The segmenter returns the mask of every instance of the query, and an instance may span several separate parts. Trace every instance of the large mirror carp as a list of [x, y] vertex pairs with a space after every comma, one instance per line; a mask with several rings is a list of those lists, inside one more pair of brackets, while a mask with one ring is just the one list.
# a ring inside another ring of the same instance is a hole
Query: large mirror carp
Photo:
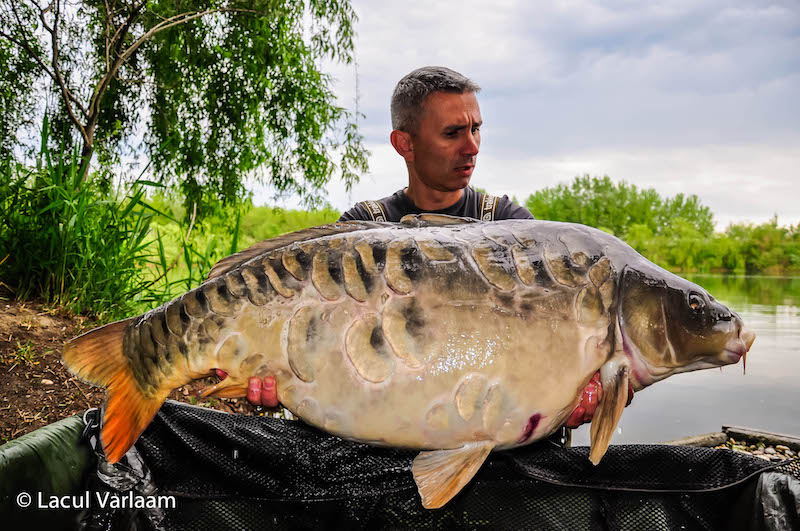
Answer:
[[275, 376], [279, 401], [305, 422], [346, 439], [421, 450], [411, 466], [425, 508], [441, 507], [473, 477], [491, 450], [514, 448], [546, 437], [562, 426], [580, 401], [581, 392], [598, 370], [604, 393], [591, 425], [591, 461], [597, 464], [605, 453], [628, 398], [628, 386], [638, 391], [672, 374], [735, 363], [745, 356], [755, 337], [735, 314], [700, 287], [651, 263], [622, 241], [602, 231], [576, 224], [527, 220], [488, 222], [426, 214], [407, 216], [399, 223], [345, 222], [304, 230], [267, 240], [218, 262], [205, 283], [148, 313], [101, 327], [68, 342], [62, 359], [77, 377], [108, 389], [101, 438], [109, 462], [118, 462], [141, 434], [172, 390], [221, 368], [230, 376], [205, 393], [209, 396], [244, 397], [250, 376]]

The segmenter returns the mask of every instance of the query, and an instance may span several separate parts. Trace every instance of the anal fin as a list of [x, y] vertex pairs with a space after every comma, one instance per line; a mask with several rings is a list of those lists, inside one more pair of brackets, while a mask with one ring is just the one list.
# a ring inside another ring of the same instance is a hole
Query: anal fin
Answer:
[[412, 471], [424, 507], [428, 509], [435, 509], [443, 506], [459, 492], [475, 475], [495, 445], [492, 441], [470, 442], [457, 449], [441, 450], [422, 452], [413, 460]]
[[603, 396], [592, 420], [590, 433], [591, 437], [591, 449], [589, 459], [594, 465], [598, 464], [607, 450], [614, 432], [629, 398], [629, 368], [627, 360], [615, 358], [604, 364], [600, 369], [600, 379], [603, 389]]
[[197, 392], [197, 396], [200, 398], [214, 397], [215, 398], [239, 398], [247, 396], [247, 384], [245, 383], [237, 382], [233, 377], [229, 377], [214, 385], [205, 387]]

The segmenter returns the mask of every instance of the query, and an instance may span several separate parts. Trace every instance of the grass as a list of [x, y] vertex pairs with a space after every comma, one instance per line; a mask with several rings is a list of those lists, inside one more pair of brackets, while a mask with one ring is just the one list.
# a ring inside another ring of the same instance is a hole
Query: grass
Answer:
[[25, 344], [19, 341], [16, 342], [16, 349], [12, 352], [11, 356], [15, 364], [18, 364], [26, 366], [32, 366], [38, 364], [37, 358], [41, 355], [34, 349], [33, 343], [29, 340], [25, 340]]
[[[44, 148], [36, 168], [28, 168], [8, 159], [0, 162], [0, 256], [6, 257], [0, 267], [0, 277], [19, 299], [40, 297], [73, 313], [89, 313], [105, 319], [124, 313], [141, 292], [147, 289], [148, 280], [142, 275], [141, 265], [148, 260], [152, 243], [150, 224], [155, 214], [145, 207], [145, 183], [136, 182], [125, 193], [104, 193], [96, 182], [83, 180], [79, 165], [80, 158], [77, 153], [53, 156]], [[47, 138], [43, 135], [43, 147]]]

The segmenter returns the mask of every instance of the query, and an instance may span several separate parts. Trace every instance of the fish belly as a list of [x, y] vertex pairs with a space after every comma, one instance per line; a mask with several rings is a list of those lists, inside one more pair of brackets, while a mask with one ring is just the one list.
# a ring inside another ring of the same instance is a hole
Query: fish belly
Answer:
[[232, 358], [217, 361], [223, 367], [240, 364], [239, 372], [252, 375], [276, 375], [280, 402], [304, 421], [345, 438], [381, 445], [425, 449], [458, 447], [469, 441], [492, 440], [501, 448], [525, 444], [544, 437], [559, 427], [574, 407], [579, 392], [603, 361], [604, 327], [578, 326], [569, 308], [543, 316], [498, 311], [494, 301], [448, 301], [422, 294], [399, 295], [387, 292], [376, 307], [345, 298], [334, 303], [313, 298], [301, 307], [251, 308], [237, 319], [236, 330], [223, 342], [233, 346], [219, 350], [238, 353]]

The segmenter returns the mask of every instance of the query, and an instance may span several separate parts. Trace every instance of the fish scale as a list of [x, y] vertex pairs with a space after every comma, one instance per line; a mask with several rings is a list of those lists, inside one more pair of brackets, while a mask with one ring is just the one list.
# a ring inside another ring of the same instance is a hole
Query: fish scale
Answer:
[[[437, 325], [454, 326], [445, 319], [431, 320], [417, 317], [414, 335], [409, 334], [401, 301], [421, 282], [427, 287], [431, 278], [455, 276], [453, 300], [468, 301], [470, 292], [482, 293], [487, 289], [468, 289], [482, 283], [507, 292], [520, 283], [509, 246], [521, 244], [509, 231], [494, 231], [489, 244], [468, 249], [442, 230], [434, 231], [404, 229], [399, 231], [380, 230], [370, 245], [376, 273], [369, 276], [363, 266], [363, 238], [348, 240], [347, 235], [328, 237], [301, 250], [297, 247], [273, 252], [260, 260], [262, 282], [259, 288], [247, 283], [240, 270], [234, 270], [205, 284], [169, 306], [145, 316], [133, 329], [126, 341], [138, 342], [139, 359], [131, 362], [145, 365], [144, 357], [158, 359], [157, 367], [169, 368], [164, 362], [164, 335], [173, 333], [166, 325], [165, 313], [190, 315], [191, 325], [182, 329], [179, 339], [193, 355], [188, 367], [222, 367], [235, 379], [246, 360], [247, 367], [262, 366], [279, 375], [279, 388], [291, 386], [306, 398], [315, 400], [315, 387], [342, 387], [331, 380], [340, 379], [361, 386], [386, 381], [396, 366], [420, 369], [420, 351], [433, 346], [436, 353], [448, 347], [424, 334]], [[232, 341], [229, 336], [219, 338], [216, 317], [232, 320], [228, 327], [238, 332], [237, 338], [247, 334], [237, 321], [250, 322], [244, 314], [253, 313], [258, 307], [277, 303], [280, 308], [269, 322], [282, 321], [285, 331], [271, 350], [280, 350], [281, 356], [258, 352], [253, 341]], [[296, 304], [324, 305], [329, 302], [339, 301], [339, 312], [348, 312], [349, 317], [326, 323], [321, 318], [322, 311], [312, 312], [309, 305], [295, 309]], [[178, 376], [177, 371], [164, 370], [152, 373], [139, 370], [148, 376], [141, 386], [152, 389]], [[302, 385], [314, 382], [312, 375], [331, 364], [331, 359], [338, 359], [344, 369], [312, 386]], [[372, 284], [372, 301], [379, 305], [378, 312], [365, 314], [359, 303], [366, 302], [367, 282]], [[415, 434], [415, 447], [427, 447], [425, 419], [421, 418]], [[325, 403], [332, 412], [346, 410], [352, 401], [328, 397]], [[458, 239], [467, 241], [485, 236], [480, 227], [458, 231]], [[377, 350], [369, 341], [376, 329], [385, 340]], [[347, 265], [347, 256], [355, 262], [354, 254], [362, 262], [362, 273]], [[419, 376], [413, 373], [398, 373], [395, 379], [400, 380]], [[376, 440], [376, 430], [362, 430], [368, 439]], [[270, 299], [265, 297], [264, 276], [272, 290]], [[420, 411], [425, 417], [432, 406], [421, 403]], [[426, 242], [427, 254], [419, 249], [418, 239]], [[296, 257], [301, 253], [307, 256], [304, 268]], [[264, 364], [253, 361], [252, 355], [264, 357]], [[461, 382], [450, 383], [452, 395]], [[312, 320], [318, 323], [315, 330], [307, 329]], [[527, 410], [516, 423], [527, 421]], [[153, 336], [153, 323], [158, 323], [158, 334]], [[285, 405], [290, 408], [300, 406], [288, 400]], [[319, 348], [326, 349], [327, 356], [320, 356]], [[389, 295], [389, 300], [381, 301], [379, 295]], [[359, 292], [362, 297], [352, 297], [351, 292]], [[428, 272], [424, 279], [419, 272], [424, 270]], [[257, 306], [251, 303], [262, 295]], [[391, 416], [388, 410], [377, 414]], [[365, 286], [361, 291], [356, 278]], [[347, 294], [350, 300], [340, 301]]]
[[[606, 394], [592, 428], [592, 461], [600, 460], [627, 399], [628, 384], [639, 389], [671, 373], [719, 351], [710, 363], [729, 364], [753, 341], [736, 317], [709, 296], [705, 297], [714, 312], [699, 317], [684, 308], [683, 293], [704, 293], [702, 289], [659, 268], [611, 235], [579, 225], [523, 220], [482, 223], [444, 216], [409, 216], [400, 223], [339, 223], [270, 239], [220, 262], [204, 284], [155, 310], [74, 339], [65, 349], [65, 363], [83, 379], [108, 387], [106, 451], [112, 461], [121, 458], [172, 389], [220, 368], [229, 376], [203, 392], [203, 396], [244, 396], [249, 377], [275, 377], [279, 401], [304, 421], [345, 438], [377, 444], [426, 450], [415, 460], [413, 471], [425, 506], [445, 503], [472, 476], [489, 450], [509, 448], [541, 439], [559, 428], [573, 412], [587, 383], [599, 371]], [[689, 353], [680, 359], [666, 332], [683, 339]], [[109, 345], [120, 352], [101, 362], [98, 352]], [[679, 308], [667, 317], [665, 303]], [[125, 404], [122, 395], [142, 398]], [[667, 330], [681, 323], [683, 331]], [[701, 327], [715, 326], [713, 335]]]

